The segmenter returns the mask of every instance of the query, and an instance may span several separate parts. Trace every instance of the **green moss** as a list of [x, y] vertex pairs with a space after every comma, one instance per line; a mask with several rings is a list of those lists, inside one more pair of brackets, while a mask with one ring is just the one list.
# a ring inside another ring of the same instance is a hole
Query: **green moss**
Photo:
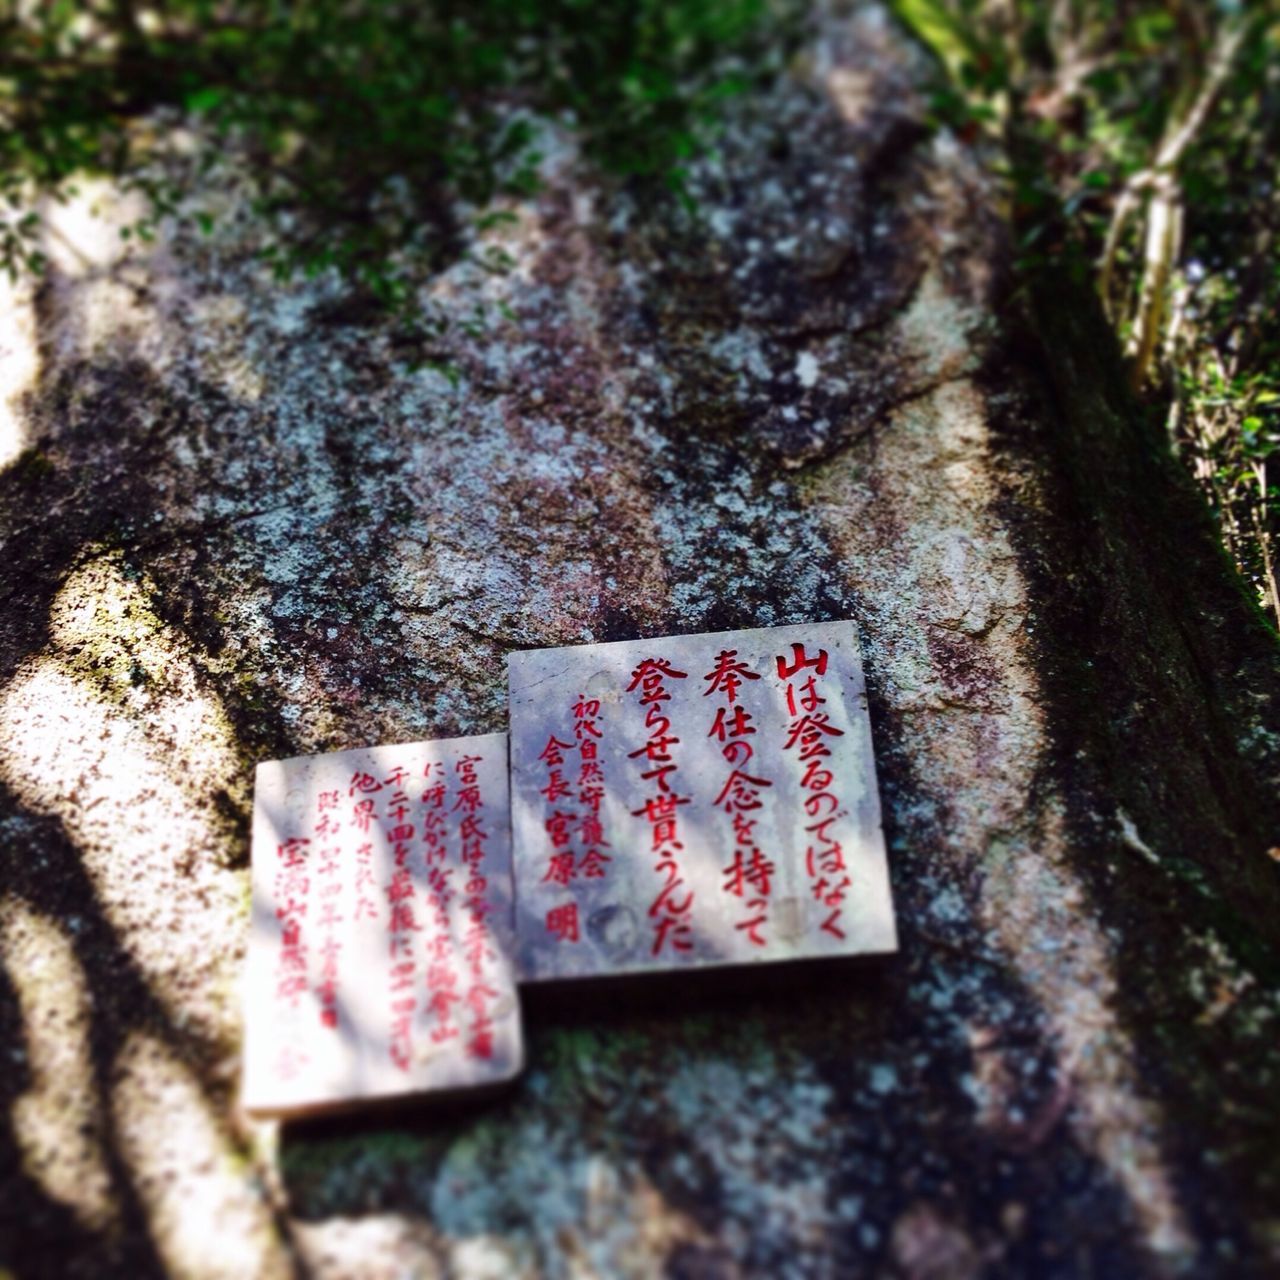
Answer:
[[[130, 5], [105, 6], [82, 31], [76, 6], [46, 6], [15, 19], [14, 57], [0, 47], [0, 110], [8, 122], [0, 169], [0, 191], [19, 212], [0, 228], [0, 268], [43, 270], [40, 205], [27, 206], [30, 193], [62, 195], [76, 174], [110, 172], [144, 197], [148, 211], [121, 233], [126, 240], [152, 240], [162, 218], [182, 218], [193, 233], [212, 233], [217, 219], [206, 209], [183, 208], [188, 182], [201, 193], [214, 183], [224, 153], [240, 148], [248, 157], [263, 258], [281, 278], [337, 271], [371, 303], [406, 315], [428, 339], [447, 323], [438, 315], [413, 315], [416, 279], [464, 255], [493, 271], [510, 266], [501, 243], [483, 238], [501, 231], [511, 212], [490, 207], [497, 197], [522, 197], [537, 188], [542, 130], [570, 128], [587, 154], [619, 178], [657, 179], [682, 193], [682, 164], [706, 142], [719, 105], [776, 61], [788, 24], [777, 23], [783, 4], [754, 0], [477, 0], [404, 6], [387, 0], [319, 0], [299, 10], [237, 2], [220, 7], [215, 22], [205, 2], [167, 4], [141, 29]], [[130, 122], [159, 108], [179, 109], [195, 127], [193, 161], [164, 175], [149, 163], [167, 140]], [[459, 226], [458, 199], [474, 207], [473, 227]]]

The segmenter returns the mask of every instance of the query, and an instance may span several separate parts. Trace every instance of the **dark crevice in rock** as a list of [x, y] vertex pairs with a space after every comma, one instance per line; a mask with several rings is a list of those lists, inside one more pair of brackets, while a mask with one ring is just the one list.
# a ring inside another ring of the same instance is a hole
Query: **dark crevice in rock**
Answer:
[[[1037, 660], [1055, 751], [1043, 782], [1066, 802], [1072, 861], [1116, 947], [1120, 1014], [1133, 1038], [1143, 1081], [1167, 1113], [1160, 1140], [1207, 1268], [1230, 1267], [1266, 1243], [1251, 1238], [1280, 1182], [1270, 1131], [1256, 1125], [1276, 1087], [1267, 991], [1275, 980], [1274, 911], [1245, 864], [1264, 870], [1266, 840], [1274, 840], [1275, 777], [1242, 756], [1222, 716], [1232, 699], [1224, 680], [1255, 694], [1280, 687], [1273, 642], [1234, 583], [1206, 519], [1183, 492], [1186, 478], [1166, 466], [1159, 437], [1145, 435], [1115, 359], [1089, 354], [1080, 326], [1104, 349], [1109, 340], [1089, 298], [1059, 280], [1044, 325], [1047, 347], [1014, 346], [984, 374], [1003, 444], [1037, 460], [1051, 502], [1039, 511], [1010, 500], [1005, 509], [1036, 604]], [[1212, 947], [1221, 946], [1250, 977], [1207, 1017], [1205, 984], [1221, 982], [1223, 960]], [[1265, 718], [1275, 694], [1251, 713]]]

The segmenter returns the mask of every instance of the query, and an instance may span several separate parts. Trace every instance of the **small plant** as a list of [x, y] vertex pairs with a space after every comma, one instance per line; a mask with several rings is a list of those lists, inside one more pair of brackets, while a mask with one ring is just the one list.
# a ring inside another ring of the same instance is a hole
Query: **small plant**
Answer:
[[1275, 158], [1280, 152], [1280, 7], [1272, 0], [1245, 6], [1232, 0], [1079, 0], [1071, 5], [1040, 0], [895, 0], [896, 12], [938, 56], [941, 73], [933, 106], [938, 122], [971, 137], [987, 132], [1008, 157], [1009, 198], [1025, 273], [1052, 257], [1090, 273], [1129, 362], [1132, 387], [1150, 400], [1167, 404], [1171, 443], [1187, 460], [1219, 520], [1225, 543], [1275, 621], [1280, 618], [1276, 573], [1280, 453], [1280, 276], [1275, 266], [1280, 207]]

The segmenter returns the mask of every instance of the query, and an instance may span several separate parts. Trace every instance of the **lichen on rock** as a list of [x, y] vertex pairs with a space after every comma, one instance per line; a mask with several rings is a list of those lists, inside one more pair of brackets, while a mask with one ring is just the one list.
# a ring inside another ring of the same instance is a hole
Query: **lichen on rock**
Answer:
[[[734, 103], [718, 152], [689, 166], [695, 214], [604, 181], [562, 140], [547, 149], [544, 186], [502, 234], [517, 266], [499, 277], [461, 259], [430, 284], [432, 303], [481, 320], [442, 338], [445, 367], [414, 367], [387, 324], [346, 316], [335, 280], [278, 285], [253, 257], [247, 229], [61, 261], [22, 307], [38, 370], [15, 402], [27, 462], [0, 472], [6, 611], [0, 626], [0, 759], [6, 1077], [0, 1263], [24, 1275], [893, 1276], [1230, 1274], [1275, 1253], [1273, 1114], [1275, 986], [1191, 899], [1172, 924], [1160, 914], [1173, 852], [1116, 801], [1062, 714], [1066, 600], [1050, 583], [1077, 571], [1060, 537], [1076, 501], [1057, 461], [1049, 377], [1004, 306], [1009, 253], [992, 184], [971, 150], [927, 124], [924, 60], [878, 6], [820, 10], [809, 44], [770, 93]], [[266, 1129], [239, 1116], [234, 1099], [251, 765], [264, 758], [504, 727], [506, 654], [516, 648], [848, 616], [861, 627], [902, 936], [901, 954], [847, 974], [797, 967], [759, 990], [685, 1006], [533, 1013], [528, 1073], [507, 1096], [453, 1113]], [[53, 1063], [74, 1063], [86, 1117], [74, 1140], [46, 1140]], [[1221, 1080], [1220, 1106], [1205, 1112], [1206, 1082]], [[46, 986], [19, 970], [45, 955]]]

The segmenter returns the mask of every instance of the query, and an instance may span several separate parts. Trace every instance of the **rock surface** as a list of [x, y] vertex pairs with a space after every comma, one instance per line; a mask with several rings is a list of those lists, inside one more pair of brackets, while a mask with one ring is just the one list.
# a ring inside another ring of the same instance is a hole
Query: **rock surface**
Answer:
[[[505, 234], [517, 267], [502, 277], [459, 262], [432, 285], [435, 298], [478, 323], [446, 340], [450, 372], [413, 368], [384, 329], [348, 315], [335, 285], [277, 286], [236, 229], [123, 254], [106, 214], [62, 210], [47, 283], [7, 295], [0, 522], [5, 544], [0, 652], [1, 950], [0, 1266], [28, 1276], [884, 1277], [1262, 1275], [1279, 1260], [1273, 921], [1226, 932], [1211, 876], [1183, 891], [1188, 851], [1124, 806], [1060, 724], [1061, 672], [1074, 639], [1057, 628], [1055, 584], [1071, 582], [1071, 490], [1059, 464], [1048, 376], [1000, 318], [1008, 254], [994, 192], [968, 149], [925, 126], [924, 61], [878, 7], [831, 11], [771, 96], [738, 105], [718, 154], [693, 169], [699, 217], [644, 205], [592, 177], [566, 144], [551, 148], [546, 187]], [[248, 1123], [235, 1108], [252, 766], [260, 758], [505, 728], [505, 654], [517, 648], [848, 617], [862, 626], [902, 941], [900, 956], [837, 977], [800, 967], [761, 991], [529, 1014], [529, 1072], [506, 1096], [471, 1109], [279, 1128]], [[1259, 689], [1250, 759], [1274, 760], [1276, 715]]]

